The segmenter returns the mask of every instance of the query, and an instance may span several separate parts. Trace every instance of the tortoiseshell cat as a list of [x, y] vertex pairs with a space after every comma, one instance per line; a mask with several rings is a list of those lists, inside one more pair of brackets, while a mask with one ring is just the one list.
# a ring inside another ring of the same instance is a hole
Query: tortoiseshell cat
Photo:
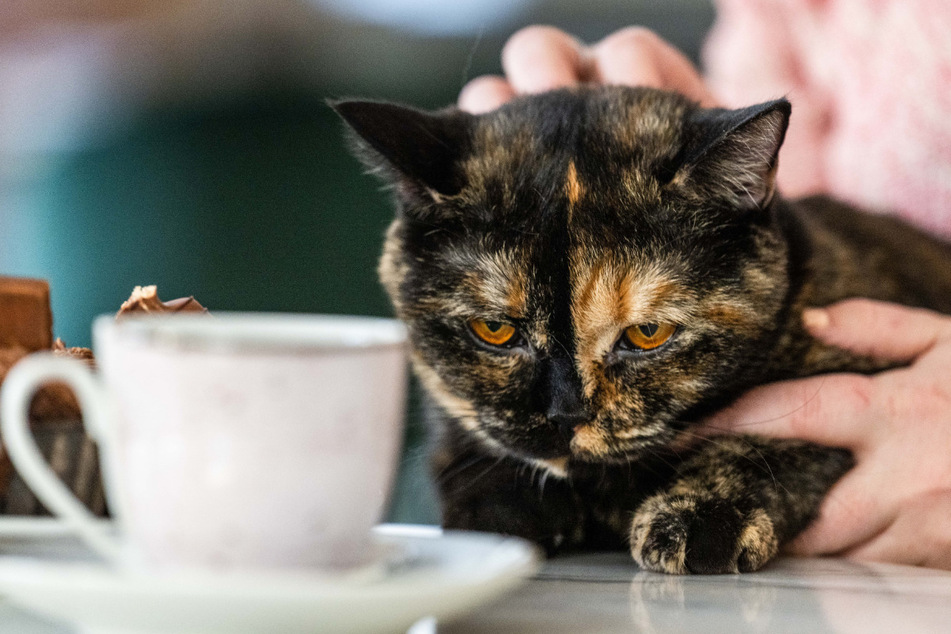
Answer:
[[799, 442], [736, 436], [694, 441], [691, 426], [757, 384], [832, 371], [874, 372], [876, 363], [818, 343], [801, 326], [801, 310], [857, 295], [951, 312], [951, 248], [889, 217], [865, 215], [825, 198], [785, 201], [774, 193], [774, 172], [791, 109], [784, 99], [739, 110], [702, 109], [676, 94], [641, 88], [604, 87], [563, 90], [519, 99], [479, 117], [454, 110], [428, 113], [391, 104], [353, 101], [333, 105], [356, 132], [360, 153], [395, 189], [398, 211], [387, 238], [379, 272], [399, 316], [410, 329], [415, 370], [432, 403], [438, 434], [434, 462], [446, 527], [493, 531], [530, 538], [552, 551], [569, 548], [627, 548], [644, 568], [672, 573], [720, 573], [757, 570], [813, 518], [823, 494], [853, 464], [847, 452]]

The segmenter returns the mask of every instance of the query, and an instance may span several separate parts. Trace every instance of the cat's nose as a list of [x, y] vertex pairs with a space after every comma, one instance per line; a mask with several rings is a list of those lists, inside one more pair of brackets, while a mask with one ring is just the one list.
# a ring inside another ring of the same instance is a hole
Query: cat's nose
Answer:
[[563, 436], [570, 440], [573, 436], [576, 428], [589, 420], [591, 415], [585, 410], [575, 410], [573, 411], [567, 411], [549, 412], [548, 415], [549, 420], [556, 425]]
[[549, 401], [546, 413], [548, 420], [554, 424], [565, 438], [569, 440], [573, 437], [575, 428], [591, 419], [591, 414], [582, 395], [582, 389], [581, 380], [571, 361], [567, 356], [552, 356], [550, 363], [549, 378], [550, 382], [549, 395]]

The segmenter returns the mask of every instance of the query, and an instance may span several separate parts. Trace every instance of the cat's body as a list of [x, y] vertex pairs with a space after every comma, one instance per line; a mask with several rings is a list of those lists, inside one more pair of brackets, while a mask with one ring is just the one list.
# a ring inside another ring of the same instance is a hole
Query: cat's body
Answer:
[[702, 110], [677, 95], [644, 89], [605, 88], [562, 91], [522, 99], [480, 118], [455, 111], [429, 114], [389, 105], [353, 101], [336, 106], [362, 138], [371, 163], [383, 168], [395, 186], [400, 211], [387, 237], [380, 273], [399, 315], [410, 329], [416, 371], [431, 401], [437, 443], [433, 461], [446, 527], [496, 531], [531, 538], [552, 551], [565, 548], [630, 548], [637, 562], [651, 569], [677, 573], [755, 570], [810, 521], [827, 489], [852, 465], [847, 452], [802, 443], [740, 436], [695, 439], [689, 427], [752, 387], [770, 381], [835, 371], [875, 371], [876, 363], [820, 344], [801, 325], [802, 309], [860, 295], [951, 313], [951, 248], [887, 217], [866, 215], [822, 198], [787, 203], [772, 192], [775, 164], [789, 115], [789, 103], [779, 101], [739, 111]]

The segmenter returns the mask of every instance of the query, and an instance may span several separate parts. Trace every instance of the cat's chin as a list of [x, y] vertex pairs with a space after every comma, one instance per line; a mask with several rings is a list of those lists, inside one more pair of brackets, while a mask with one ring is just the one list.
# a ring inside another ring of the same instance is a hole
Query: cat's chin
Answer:
[[526, 460], [532, 464], [542, 469], [550, 476], [566, 479], [569, 475], [569, 463], [596, 465], [616, 465], [629, 464], [649, 455], [658, 453], [670, 448], [670, 444], [663, 442], [656, 443], [646, 443], [642, 446], [633, 447], [623, 451], [615, 451], [608, 453], [589, 454], [579, 453], [552, 458], [541, 458], [533, 457]]
[[568, 466], [569, 456], [564, 456], [562, 457], [547, 459], [534, 459], [533, 463], [547, 471], [550, 475], [561, 478], [566, 478], [568, 474]]

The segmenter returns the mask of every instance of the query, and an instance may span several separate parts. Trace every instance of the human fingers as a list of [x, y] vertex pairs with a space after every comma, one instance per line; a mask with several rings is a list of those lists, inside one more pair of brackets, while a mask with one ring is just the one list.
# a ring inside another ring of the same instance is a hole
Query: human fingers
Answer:
[[592, 47], [594, 79], [607, 84], [637, 85], [676, 91], [698, 102], [705, 107], [717, 106], [717, 101], [707, 88], [697, 69], [679, 50], [645, 27], [628, 27], [610, 35]]
[[825, 308], [806, 310], [803, 316], [803, 323], [812, 334], [826, 343], [855, 352], [862, 355], [900, 362], [909, 362], [933, 347], [939, 339], [951, 338], [951, 318], [931, 311], [865, 299], [851, 299], [842, 301]]
[[869, 410], [872, 398], [872, 378], [863, 375], [845, 374], [830, 374], [803, 379], [776, 383], [754, 388], [733, 404], [706, 420], [699, 431], [707, 433], [738, 433], [762, 435], [784, 438], [798, 438], [829, 446], [841, 447], [855, 450], [863, 446], [871, 420]]
[[845, 476], [831, 488], [821, 504], [817, 519], [791, 542], [785, 546], [785, 551], [799, 555], [822, 555], [838, 553], [857, 544], [861, 544], [884, 532], [894, 520], [897, 513], [874, 487], [869, 487], [869, 481], [876, 478], [859, 465]]
[[947, 521], [951, 514], [951, 490], [944, 489], [920, 496], [905, 506], [895, 521], [884, 532], [861, 545], [842, 553], [848, 558], [867, 561], [883, 561], [951, 570], [951, 524]]
[[458, 107], [473, 114], [479, 114], [493, 110], [515, 97], [515, 91], [512, 87], [503, 77], [495, 76], [481, 76], [470, 81], [463, 87], [458, 99]]
[[587, 66], [583, 45], [569, 34], [550, 26], [530, 26], [520, 30], [510, 37], [502, 50], [502, 64], [506, 77], [516, 93], [536, 93], [576, 84], [587, 78]]

